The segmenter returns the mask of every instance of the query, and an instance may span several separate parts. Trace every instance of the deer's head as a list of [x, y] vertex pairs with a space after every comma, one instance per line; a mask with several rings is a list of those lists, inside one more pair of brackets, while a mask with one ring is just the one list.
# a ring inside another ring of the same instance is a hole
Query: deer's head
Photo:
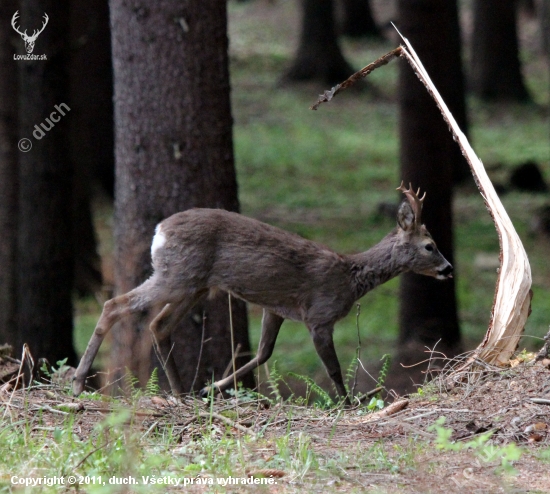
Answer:
[[406, 198], [399, 207], [397, 216], [398, 226], [399, 248], [406, 261], [406, 266], [412, 271], [419, 274], [430, 276], [440, 279], [452, 278], [453, 267], [441, 254], [426, 227], [421, 222], [422, 205], [426, 195], [419, 197], [420, 189], [415, 193], [410, 183], [408, 188], [402, 183], [398, 190], [402, 191]]
[[27, 31], [21, 32], [17, 26], [16, 21], [19, 15], [17, 10], [11, 19], [11, 24], [14, 30], [19, 34], [20, 34], [25, 43], [25, 48], [28, 54], [32, 53], [34, 49], [34, 45], [37, 38], [42, 31], [43, 31], [49, 20], [49, 18], [45, 12], [44, 17], [42, 28], [38, 30], [34, 30], [33, 34], [31, 36], [27, 35]]

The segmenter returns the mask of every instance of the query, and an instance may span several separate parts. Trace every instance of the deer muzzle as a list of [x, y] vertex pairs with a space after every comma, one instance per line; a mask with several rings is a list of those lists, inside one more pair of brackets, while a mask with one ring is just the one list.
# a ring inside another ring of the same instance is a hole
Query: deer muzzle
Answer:
[[442, 269], [438, 269], [436, 278], [442, 280], [450, 278], [452, 278], [453, 268], [451, 264], [447, 262], [447, 263]]

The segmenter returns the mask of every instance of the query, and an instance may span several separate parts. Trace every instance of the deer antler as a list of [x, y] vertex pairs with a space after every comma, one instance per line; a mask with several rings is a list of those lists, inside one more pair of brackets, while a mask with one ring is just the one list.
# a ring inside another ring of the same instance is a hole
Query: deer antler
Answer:
[[409, 185], [409, 190], [404, 186], [404, 182], [402, 181], [400, 186], [396, 190], [402, 191], [407, 198], [415, 215], [415, 222], [418, 226], [421, 225], [421, 218], [422, 206], [426, 196], [426, 191], [421, 198], [419, 197], [420, 191], [420, 187], [416, 193], [414, 191], [410, 182]]
[[26, 29], [25, 32], [21, 32], [16, 25], [16, 21], [19, 16], [19, 14], [17, 10], [16, 12], [13, 16], [11, 22], [11, 24], [14, 30], [19, 34], [24, 37], [28, 35], [26, 35]]

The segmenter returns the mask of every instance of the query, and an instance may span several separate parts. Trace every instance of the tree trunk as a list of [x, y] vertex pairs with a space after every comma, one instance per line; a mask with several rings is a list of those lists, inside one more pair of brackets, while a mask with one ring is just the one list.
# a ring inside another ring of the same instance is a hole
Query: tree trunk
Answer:
[[540, 0], [539, 7], [539, 13], [541, 36], [541, 45], [544, 52], [550, 61], [550, 0]]
[[516, 24], [516, 0], [475, 0], [473, 5], [474, 23], [472, 46], [470, 83], [472, 91], [481, 98], [488, 101], [495, 100], [529, 101], [530, 97], [524, 84], [521, 72]]
[[12, 44], [16, 35], [10, 24], [11, 19], [17, 9], [17, 2], [13, 0], [7, 0], [0, 3], [0, 65], [1, 69], [0, 74], [0, 344], [5, 343], [16, 345], [17, 341], [15, 313], [15, 278], [17, 215], [17, 146], [17, 67], [13, 57], [14, 50]]
[[85, 2], [74, 0], [70, 2], [70, 44], [71, 48], [69, 62], [69, 95], [73, 121], [69, 135], [71, 159], [75, 168], [74, 217], [75, 243], [75, 287], [80, 294], [93, 293], [101, 287], [100, 260], [96, 249], [97, 243], [92, 218], [91, 204], [92, 194], [92, 182], [95, 178], [112, 198], [114, 191], [114, 142], [112, 70], [109, 13], [108, 0], [89, 0]]
[[40, 27], [45, 13], [49, 16], [49, 23], [37, 39], [33, 55], [47, 55], [47, 61], [17, 61], [19, 72], [19, 137], [31, 139], [32, 149], [28, 152], [19, 154], [19, 200], [17, 282], [18, 344], [28, 343], [34, 358], [45, 357], [52, 363], [65, 357], [72, 366], [77, 362], [72, 340], [72, 303], [73, 271], [72, 226], [72, 168], [68, 159], [67, 134], [71, 117], [70, 108], [66, 103], [68, 98], [66, 69], [67, 59], [68, 8], [65, 3], [52, 0], [22, 0], [20, 10], [22, 28], [31, 31]]
[[369, 0], [344, 0], [343, 4], [344, 8], [344, 21], [342, 33], [350, 37], [357, 38], [365, 37], [374, 38], [382, 38], [380, 31], [374, 19]]
[[88, 176], [98, 181], [104, 190], [110, 197], [114, 197], [114, 133], [113, 110], [113, 83], [109, 10], [109, 0], [91, 0], [84, 2], [73, 0], [71, 4], [71, 27], [70, 36], [72, 48], [70, 62], [70, 82], [71, 100], [75, 107], [75, 122], [72, 140], [78, 144], [72, 152], [77, 156]]
[[[155, 225], [169, 215], [193, 207], [213, 207], [237, 211], [239, 207], [232, 146], [232, 122], [229, 94], [226, 0], [187, 2], [171, 0], [145, 5], [137, 0], [110, 0], [115, 90], [116, 191], [115, 196], [116, 289], [118, 293], [126, 292], [144, 281], [151, 272], [150, 247]], [[216, 298], [202, 302], [181, 322], [172, 338], [174, 355], [185, 387], [199, 389], [207, 380], [220, 378], [231, 359], [231, 352], [227, 295], [221, 293]], [[127, 321], [114, 331], [113, 360], [117, 366], [127, 366], [145, 382], [150, 372], [150, 335], [144, 331], [144, 321]], [[246, 307], [242, 301], [233, 300], [233, 318], [236, 344], [241, 344], [239, 366], [247, 361], [250, 348], [248, 339]], [[198, 359], [201, 348], [203, 313], [205, 314], [205, 337], [200, 365]], [[253, 386], [253, 375], [242, 381], [247, 386]], [[200, 370], [195, 381], [196, 367]]]
[[316, 80], [322, 83], [331, 85], [340, 82], [350, 76], [354, 71], [344, 58], [338, 44], [335, 27], [333, 0], [303, 0], [302, 7], [302, 18], [301, 33], [298, 50], [294, 61], [283, 79], [289, 81], [297, 81]]
[[[453, 235], [452, 202], [453, 171], [457, 159], [463, 159], [435, 104], [408, 64], [401, 60], [399, 82], [400, 128], [400, 154], [402, 179], [427, 192], [427, 198], [421, 219], [432, 234], [442, 254], [453, 263]], [[461, 341], [458, 322], [454, 280], [442, 281], [411, 273], [401, 276], [400, 297], [400, 327], [398, 356], [394, 371], [402, 369], [399, 363], [410, 365], [427, 359], [426, 347], [435, 348], [450, 357], [461, 351]], [[457, 30], [457, 2], [446, 0], [399, 0], [399, 28], [410, 41], [452, 112], [456, 114], [454, 108], [463, 108], [463, 95], [456, 87], [460, 80], [460, 56], [456, 37]], [[407, 373], [402, 371], [400, 376], [394, 375], [388, 384], [402, 392], [411, 390], [411, 378], [417, 383], [423, 380], [421, 372], [427, 367], [417, 366]]]

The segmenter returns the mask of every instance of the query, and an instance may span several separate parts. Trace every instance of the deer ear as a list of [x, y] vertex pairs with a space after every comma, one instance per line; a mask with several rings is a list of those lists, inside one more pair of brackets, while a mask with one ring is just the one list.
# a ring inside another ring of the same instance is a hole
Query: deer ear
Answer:
[[414, 229], [415, 221], [415, 215], [412, 208], [410, 204], [406, 199], [400, 205], [398, 209], [397, 216], [397, 221], [399, 226], [405, 231], [409, 231]]

